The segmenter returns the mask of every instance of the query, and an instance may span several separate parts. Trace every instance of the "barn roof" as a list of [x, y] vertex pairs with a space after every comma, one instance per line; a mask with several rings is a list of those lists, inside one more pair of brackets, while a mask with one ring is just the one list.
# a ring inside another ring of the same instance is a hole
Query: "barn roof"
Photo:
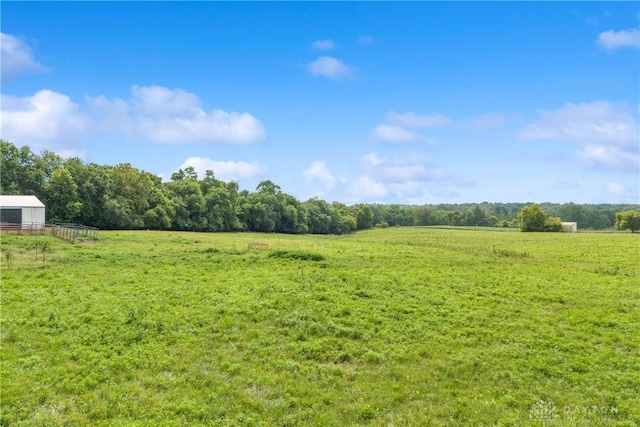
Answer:
[[45, 206], [36, 196], [30, 195], [0, 195], [0, 207], [10, 208], [33, 207], [40, 207], [44, 208]]

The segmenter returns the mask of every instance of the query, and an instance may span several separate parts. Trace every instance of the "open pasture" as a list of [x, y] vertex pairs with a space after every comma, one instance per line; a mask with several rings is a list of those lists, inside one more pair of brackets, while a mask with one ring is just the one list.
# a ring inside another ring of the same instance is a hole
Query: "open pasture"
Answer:
[[[210, 425], [233, 426], [361, 425], [382, 426], [534, 426], [551, 425], [640, 426], [640, 236], [624, 233], [533, 233], [388, 227], [339, 237], [240, 233], [231, 234], [140, 231], [101, 232], [99, 243], [74, 244], [48, 236], [1, 236], [1, 425]], [[45, 260], [35, 255], [35, 240], [49, 242]], [[268, 250], [247, 250], [248, 243], [267, 243]]]

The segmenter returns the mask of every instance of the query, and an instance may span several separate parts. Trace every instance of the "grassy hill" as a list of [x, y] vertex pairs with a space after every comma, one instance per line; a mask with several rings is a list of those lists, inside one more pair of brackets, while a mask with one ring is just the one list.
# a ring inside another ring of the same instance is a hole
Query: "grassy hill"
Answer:
[[[628, 233], [530, 233], [421, 228], [387, 228], [338, 237], [241, 233], [231, 234], [138, 231], [100, 232], [100, 242], [75, 244], [49, 237], [3, 235], [1, 243], [1, 425], [255, 425], [373, 425], [396, 426], [555, 425], [634, 426], [640, 424], [640, 374], [638, 355], [640, 344], [639, 236]], [[45, 261], [34, 250], [35, 240], [50, 242]], [[246, 250], [249, 243], [266, 243], [269, 250]]]

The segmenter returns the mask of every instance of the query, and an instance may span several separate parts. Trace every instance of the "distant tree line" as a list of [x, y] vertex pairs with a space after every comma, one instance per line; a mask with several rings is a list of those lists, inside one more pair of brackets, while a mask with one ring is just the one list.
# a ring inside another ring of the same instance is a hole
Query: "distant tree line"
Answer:
[[[192, 167], [179, 170], [165, 183], [156, 175], [137, 169], [127, 163], [110, 166], [86, 163], [77, 158], [64, 159], [48, 150], [35, 155], [27, 146], [19, 148], [7, 141], [0, 140], [0, 194], [34, 194], [47, 205], [47, 221], [80, 223], [106, 229], [147, 229], [203, 231], [252, 231], [290, 233], [343, 234], [358, 229], [391, 226], [426, 226], [431, 225], [520, 227], [520, 213], [527, 203], [444, 204], [417, 206], [391, 204], [360, 204], [349, 206], [337, 202], [329, 203], [317, 197], [302, 202], [282, 191], [281, 187], [268, 180], [260, 182], [254, 191], [240, 190], [237, 181], [226, 182], [216, 179], [213, 171], [209, 170], [200, 178]], [[640, 210], [640, 205], [613, 205], [557, 204], [543, 203], [539, 205], [549, 216], [577, 222], [581, 229], [605, 229], [615, 227], [617, 212]]]

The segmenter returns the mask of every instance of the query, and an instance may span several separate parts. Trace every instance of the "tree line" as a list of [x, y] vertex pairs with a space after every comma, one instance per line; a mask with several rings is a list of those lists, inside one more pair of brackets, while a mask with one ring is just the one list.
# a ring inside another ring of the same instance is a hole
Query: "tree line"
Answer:
[[[35, 155], [27, 145], [20, 148], [7, 141], [0, 140], [0, 194], [21, 194], [36, 195], [47, 206], [47, 222], [62, 223], [78, 223], [105, 229], [142, 229], [208, 231], [242, 231], [326, 234], [343, 234], [358, 229], [391, 226], [422, 226], [431, 225], [520, 227], [519, 213], [527, 203], [444, 204], [415, 206], [392, 204], [358, 204], [350, 206], [337, 202], [329, 203], [317, 197], [302, 201], [282, 191], [281, 187], [268, 180], [260, 182], [254, 191], [241, 190], [237, 181], [226, 182], [215, 178], [214, 171], [208, 170], [201, 178], [192, 167], [178, 170], [167, 183], [153, 174], [138, 169], [127, 163], [110, 166], [84, 162], [78, 158], [64, 159], [49, 150]], [[604, 229], [613, 227], [616, 223], [616, 213], [623, 211], [640, 210], [640, 205], [612, 205], [558, 204], [544, 203], [539, 206], [551, 216], [578, 222], [579, 228]]]

